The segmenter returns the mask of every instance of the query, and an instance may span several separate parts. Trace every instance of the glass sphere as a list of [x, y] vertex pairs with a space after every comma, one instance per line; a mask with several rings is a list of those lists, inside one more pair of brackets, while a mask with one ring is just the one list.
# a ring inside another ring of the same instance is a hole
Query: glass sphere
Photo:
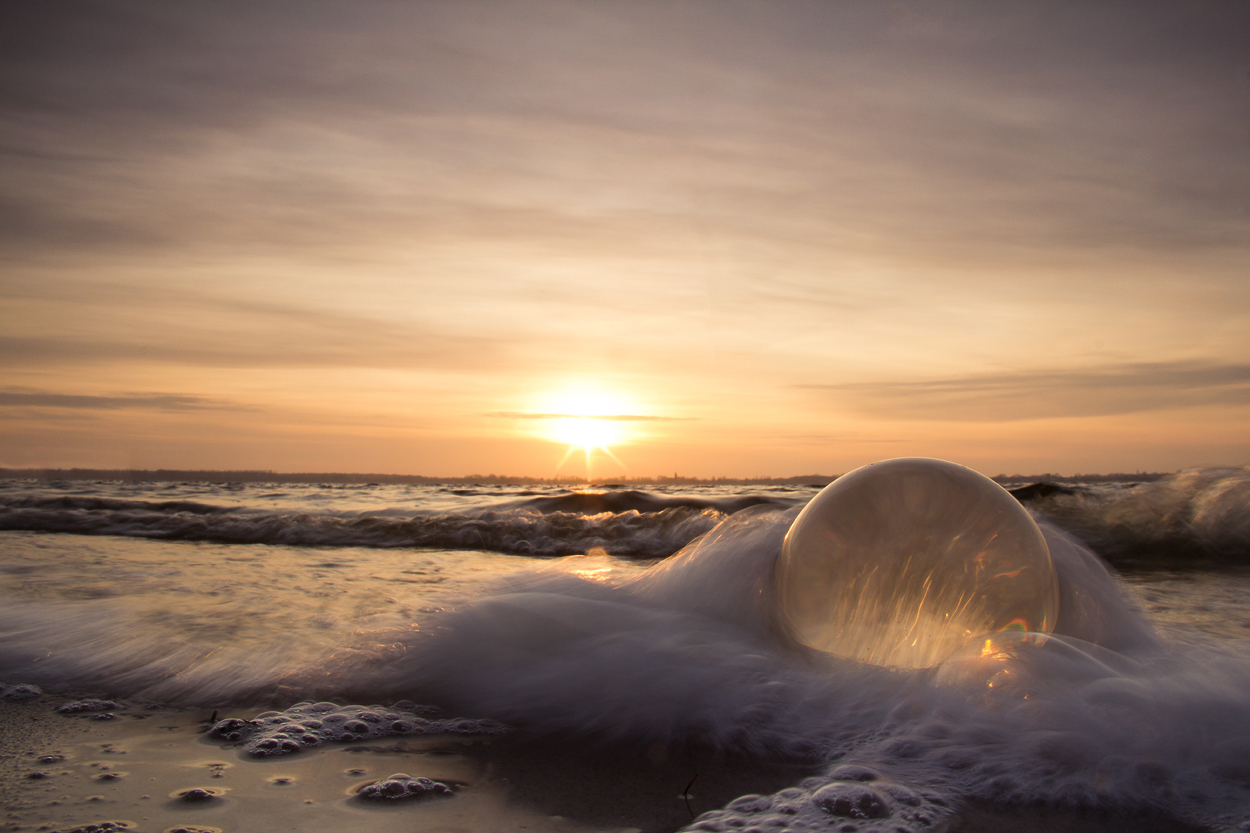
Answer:
[[1047, 632], [1053, 629], [1060, 608], [1058, 584], [1045, 540], [1031, 516], [1007, 491], [983, 475], [953, 463], [925, 458], [898, 458], [865, 466], [840, 477], [817, 495], [796, 518], [785, 539], [776, 565], [775, 582], [780, 619], [795, 640], [820, 651], [877, 665], [922, 668], [937, 665], [973, 639], [1008, 630]]

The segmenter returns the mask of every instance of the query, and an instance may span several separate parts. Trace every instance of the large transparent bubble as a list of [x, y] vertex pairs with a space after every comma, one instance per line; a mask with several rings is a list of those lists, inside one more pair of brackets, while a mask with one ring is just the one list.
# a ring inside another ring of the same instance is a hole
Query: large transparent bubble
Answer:
[[793, 637], [803, 644], [835, 655], [879, 665], [921, 668], [936, 665], [976, 638], [1008, 630], [1047, 632], [1053, 629], [1059, 608], [1059, 589], [1047, 546], [1035, 521], [1007, 491], [981, 474], [949, 462], [922, 458], [901, 458], [868, 465], [838, 478], [806, 506], [787, 533], [775, 570], [780, 616]]

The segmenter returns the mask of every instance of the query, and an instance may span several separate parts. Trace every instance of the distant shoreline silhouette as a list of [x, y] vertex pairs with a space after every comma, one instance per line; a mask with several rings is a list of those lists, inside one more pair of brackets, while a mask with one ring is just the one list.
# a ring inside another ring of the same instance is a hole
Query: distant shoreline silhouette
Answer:
[[[729, 477], [701, 478], [682, 475], [618, 478], [607, 481], [595, 481], [573, 475], [557, 475], [550, 478], [481, 474], [453, 477], [364, 473], [315, 472], [291, 473], [262, 470], [144, 470], [69, 468], [0, 468], [0, 479], [41, 480], [45, 481], [68, 480], [147, 482], [278, 483], [311, 483], [375, 485], [430, 485], [434, 484], [467, 485], [592, 485], [604, 488], [645, 485], [748, 485], [825, 486], [840, 475], [809, 474], [790, 477]], [[1000, 483], [1044, 483], [1148, 482], [1158, 480], [1170, 473], [1138, 472], [1125, 473], [1060, 475], [1055, 473], [998, 475], [991, 478]]]

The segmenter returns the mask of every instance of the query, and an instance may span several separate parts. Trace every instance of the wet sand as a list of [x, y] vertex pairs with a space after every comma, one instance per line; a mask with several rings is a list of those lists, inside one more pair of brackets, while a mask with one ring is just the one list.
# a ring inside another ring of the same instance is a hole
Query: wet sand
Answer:
[[[786, 765], [763, 767], [757, 762], [665, 750], [588, 750], [572, 743], [514, 735], [473, 738], [458, 736], [405, 737], [325, 746], [275, 758], [252, 758], [203, 735], [210, 713], [124, 707], [108, 711], [115, 719], [97, 720], [94, 714], [62, 715], [55, 709], [70, 699], [47, 695], [30, 701], [0, 703], [0, 793], [4, 831], [69, 831], [109, 821], [135, 831], [346, 831], [526, 831], [530, 833], [579, 833], [583, 831], [671, 831], [691, 822], [698, 813], [721, 806], [745, 793], [776, 791], [810, 774], [815, 768]], [[355, 794], [360, 787], [398, 773], [434, 779], [454, 786], [456, 795], [378, 805], [365, 802]], [[688, 805], [682, 791], [693, 780]], [[218, 717], [255, 715], [247, 710]]]
[[[770, 793], [794, 784], [824, 767], [766, 763], [699, 752], [664, 749], [587, 748], [584, 743], [516, 734], [490, 737], [420, 736], [328, 745], [285, 756], [256, 759], [204, 736], [210, 712], [145, 708], [123, 703], [108, 712], [114, 719], [98, 719], [94, 713], [63, 715], [55, 710], [72, 698], [48, 695], [25, 701], [0, 701], [0, 798], [4, 813], [0, 831], [86, 831], [107, 822], [138, 833], [279, 831], [395, 833], [477, 831], [568, 833], [623, 831], [658, 833], [680, 829], [700, 814], [748, 793]], [[1096, 833], [1119, 830], [1186, 833], [1202, 829], [1159, 817], [1128, 817], [1050, 809], [965, 806], [933, 828], [944, 833], [990, 833], [994, 831]], [[454, 787], [456, 795], [372, 805], [356, 795], [359, 788], [397, 773], [438, 780]], [[255, 712], [243, 710], [218, 716], [253, 717]]]

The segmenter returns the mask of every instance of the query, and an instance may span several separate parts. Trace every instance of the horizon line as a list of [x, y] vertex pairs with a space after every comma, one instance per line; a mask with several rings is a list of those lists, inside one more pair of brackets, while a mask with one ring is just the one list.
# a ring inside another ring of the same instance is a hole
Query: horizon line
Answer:
[[[831, 475], [814, 473], [794, 476], [722, 476], [666, 475], [632, 476], [594, 480], [581, 475], [562, 475], [542, 476], [474, 473], [460, 476], [444, 476], [355, 472], [282, 472], [266, 469], [135, 469], [131, 468], [37, 467], [0, 467], [0, 478], [44, 480], [118, 480], [161, 482], [175, 480], [214, 482], [279, 482], [302, 483], [333, 482], [358, 484], [447, 483], [467, 484], [484, 483], [496, 485], [546, 483], [552, 484], [571, 483], [606, 486], [632, 484], [685, 484], [716, 483], [730, 484], [827, 485], [845, 473]], [[1159, 479], [1174, 472], [1131, 472], [1061, 474], [1050, 472], [1034, 474], [1000, 473], [989, 478], [998, 481], [1097, 481], [1118, 482]]]

